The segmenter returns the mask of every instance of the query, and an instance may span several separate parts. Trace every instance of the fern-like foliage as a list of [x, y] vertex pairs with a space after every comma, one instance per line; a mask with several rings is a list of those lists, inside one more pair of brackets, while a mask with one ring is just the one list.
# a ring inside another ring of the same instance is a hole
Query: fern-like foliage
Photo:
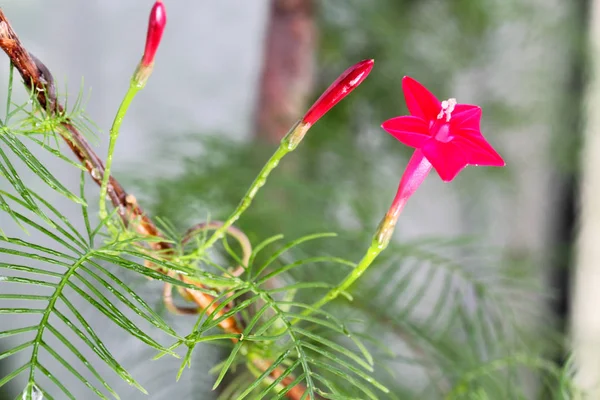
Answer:
[[[561, 369], [543, 355], [561, 343], [561, 338], [550, 330], [540, 335], [537, 326], [552, 326], [552, 321], [543, 315], [543, 291], [526, 276], [515, 276], [509, 262], [501, 258], [497, 250], [488, 249], [484, 252], [468, 241], [431, 240], [397, 245], [387, 261], [379, 264], [372, 270], [354, 304], [353, 315], [358, 311], [372, 329], [386, 331], [397, 350], [379, 357], [390, 372], [387, 378], [381, 377], [383, 382], [394, 382], [395, 388], [412, 390], [417, 398], [442, 398], [459, 399], [482, 398], [531, 398], [540, 387], [532, 384], [534, 376], [538, 378], [541, 386], [550, 393], [561, 395], [572, 391], [569, 380]], [[399, 376], [397, 370], [407, 371], [417, 378], [412, 382]]]
[[[215, 370], [215, 388], [231, 377], [228, 372], [244, 370], [221, 391], [224, 398], [284, 398], [293, 390], [301, 393], [295, 398], [378, 398], [388, 390], [371, 377], [375, 362], [360, 338], [351, 333], [345, 322], [326, 311], [311, 308], [311, 293], [333, 286], [318, 279], [301, 281], [293, 277], [296, 270], [308, 267], [333, 268], [347, 270], [354, 267], [353, 262], [331, 256], [297, 257], [301, 251], [290, 254], [301, 244], [318, 239], [323, 240], [332, 234], [309, 235], [286, 244], [270, 255], [265, 255], [265, 249], [275, 246], [282, 237], [276, 236], [257, 245], [241, 276], [235, 277], [222, 265], [228, 259], [236, 264], [244, 264], [226, 240], [219, 255], [201, 251], [206, 236], [198, 235], [192, 243], [177, 236], [175, 229], [165, 222], [163, 231], [173, 247], [168, 259], [147, 250], [152, 238], [142, 237], [119, 224], [114, 214], [104, 221], [96, 221], [85, 194], [86, 170], [62, 154], [59, 133], [62, 122], [78, 123], [78, 127], [88, 126], [78, 108], [55, 116], [48, 116], [31, 101], [15, 106], [9, 100], [0, 138], [0, 170], [3, 184], [0, 190], [1, 211], [11, 224], [0, 238], [0, 316], [2, 320], [0, 331], [1, 361], [13, 367], [0, 380], [0, 388], [10, 383], [21, 388], [24, 399], [95, 397], [105, 399], [119, 396], [106, 375], [106, 368], [146, 394], [145, 389], [124, 367], [103, 341], [103, 325], [109, 322], [162, 355], [174, 355], [179, 346], [188, 346], [180, 372], [190, 363], [193, 349], [200, 343], [220, 340], [234, 344], [229, 355]], [[200, 316], [192, 332], [182, 337], [143, 299], [131, 289], [122, 271], [127, 271], [207, 294], [213, 301], [206, 316], [199, 308]], [[56, 160], [67, 163], [81, 174], [78, 190], [70, 189], [39, 160], [34, 148], [47, 152]], [[78, 209], [81, 217], [77, 221], [50, 201], [45, 193], [50, 190], [67, 200], [70, 209]], [[241, 332], [215, 331], [225, 320], [234, 320]], [[161, 343], [170, 336], [176, 343], [168, 347]], [[94, 314], [82, 310], [80, 304], [87, 304]], [[341, 345], [338, 338], [348, 341], [352, 346]], [[189, 277], [186, 284], [174, 276]], [[336, 383], [341, 379], [350, 382], [349, 386]]]
[[[102, 237], [103, 223], [91, 223], [84, 191], [83, 171], [79, 193], [73, 193], [40, 162], [30, 147], [44, 150], [57, 158], [78, 168], [83, 168], [60, 153], [56, 131], [63, 120], [79, 121], [78, 109], [55, 117], [44, 116], [32, 100], [17, 107], [10, 102], [11, 87], [9, 93], [8, 105], [0, 133], [0, 206], [4, 228], [12, 218], [17, 235], [0, 234], [0, 330], [1, 360], [19, 366], [0, 379], [0, 388], [12, 381], [24, 382], [23, 399], [54, 398], [77, 398], [67, 381], [78, 381], [98, 398], [119, 397], [95, 366], [100, 360], [125, 381], [143, 391], [142, 387], [121, 365], [102, 341], [97, 329], [107, 321], [118, 326], [152, 348], [162, 352], [168, 350], [147, 332], [149, 327], [173, 337], [178, 337], [173, 329], [113, 271], [116, 266], [159, 279], [168, 278], [135, 262], [135, 247], [143, 239], [129, 233], [107, 240]], [[80, 230], [72, 220], [49, 202], [42, 192], [48, 188], [68, 199], [71, 205], [81, 210]], [[81, 302], [86, 302], [103, 316], [104, 321], [91, 321], [80, 309]], [[34, 190], [27, 182], [33, 174], [42, 190]], [[70, 380], [56, 370], [62, 369], [71, 374]]]
[[[347, 269], [354, 267], [354, 263], [340, 258], [330, 257], [312, 257], [290, 260], [285, 256], [302, 243], [326, 237], [332, 234], [306, 236], [288, 243], [261, 262], [257, 262], [258, 256], [266, 248], [282, 238], [278, 236], [263, 242], [257, 246], [245, 271], [238, 279], [232, 280], [231, 286], [215, 300], [221, 304], [208, 316], [199, 318], [193, 332], [172, 346], [172, 350], [179, 346], [187, 346], [188, 350], [181, 369], [190, 364], [192, 352], [198, 343], [217, 340], [234, 340], [234, 346], [229, 356], [218, 366], [215, 388], [221, 383], [228, 372], [244, 367], [245, 371], [234, 380], [220, 396], [224, 399], [242, 399], [283, 398], [290, 390], [304, 390], [302, 398], [360, 398], [377, 399], [388, 390], [371, 376], [373, 369], [373, 358], [361, 340], [351, 332], [344, 322], [327, 311], [311, 308], [310, 303], [297, 300], [302, 294], [330, 288], [331, 285], [318, 281], [298, 281], [291, 278], [294, 271], [306, 266], [322, 264]], [[220, 322], [234, 316], [239, 316], [244, 329], [241, 335], [225, 335], [211, 332]], [[336, 384], [336, 377], [351, 383], [351, 391]], [[349, 342], [349, 346], [340, 345], [331, 336], [345, 337]]]

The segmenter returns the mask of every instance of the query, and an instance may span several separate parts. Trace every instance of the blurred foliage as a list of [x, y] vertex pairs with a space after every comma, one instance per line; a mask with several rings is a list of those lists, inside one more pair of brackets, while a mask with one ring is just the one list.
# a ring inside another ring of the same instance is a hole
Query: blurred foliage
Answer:
[[[435, 94], [449, 94], [454, 76], [462, 70], [471, 70], [484, 64], [490, 57], [489, 47], [493, 32], [503, 20], [503, 14], [508, 10], [528, 12], [521, 2], [509, 1], [500, 6], [493, 0], [474, 1], [464, 0], [375, 0], [367, 2], [358, 0], [334, 0], [321, 3], [322, 10], [321, 15], [322, 25], [320, 62], [322, 70], [319, 89], [324, 89], [345, 66], [364, 58], [375, 58], [376, 66], [367, 84], [362, 87], [360, 94], [336, 107], [322, 124], [327, 126], [328, 135], [321, 135], [329, 140], [336, 140], [336, 134], [346, 136], [347, 121], [355, 120], [356, 100], [369, 105], [369, 116], [377, 122], [406, 112], [401, 86], [401, 76], [409, 75], [423, 82]], [[505, 124], [508, 117], [517, 111], [508, 109], [502, 104], [483, 104], [488, 115], [488, 106], [495, 105]]]

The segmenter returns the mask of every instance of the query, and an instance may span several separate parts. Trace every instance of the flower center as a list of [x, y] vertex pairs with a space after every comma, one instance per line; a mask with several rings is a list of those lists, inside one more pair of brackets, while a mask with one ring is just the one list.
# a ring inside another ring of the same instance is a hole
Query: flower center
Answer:
[[441, 110], [437, 116], [437, 119], [430, 122], [430, 134], [438, 141], [446, 143], [451, 141], [453, 137], [450, 132], [450, 127], [449, 123], [451, 118], [451, 115], [454, 110], [457, 103], [456, 99], [450, 97], [450, 99], [442, 101], [441, 106]]
[[450, 98], [450, 99], [442, 101], [441, 105], [442, 107], [441, 112], [437, 115], [437, 119], [442, 119], [445, 115], [446, 122], [450, 122], [452, 112], [453, 112], [457, 102], [455, 98]]

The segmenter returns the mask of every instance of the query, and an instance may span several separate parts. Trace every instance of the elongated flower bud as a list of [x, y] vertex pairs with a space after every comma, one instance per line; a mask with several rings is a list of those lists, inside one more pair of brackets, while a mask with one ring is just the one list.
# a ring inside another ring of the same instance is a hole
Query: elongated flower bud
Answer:
[[317, 100], [308, 111], [302, 119], [302, 123], [312, 125], [334, 106], [364, 81], [369, 74], [373, 67], [374, 63], [374, 59], [366, 59], [352, 66], [342, 73], [327, 89]]
[[154, 61], [155, 55], [161, 40], [167, 20], [165, 7], [162, 1], [158, 0], [152, 8], [149, 19], [146, 43], [143, 57], [141, 62], [143, 66], [150, 66]]
[[143, 56], [132, 78], [132, 84], [139, 88], [143, 88], [152, 72], [156, 53], [161, 40], [164, 29], [166, 25], [166, 11], [163, 3], [161, 0], [157, 0], [152, 8], [149, 19], [145, 49]]
[[374, 59], [366, 59], [352, 66], [343, 72], [327, 89], [315, 102], [300, 121], [299, 120], [283, 139], [283, 141], [287, 146], [291, 150], [295, 149], [302, 140], [309, 129], [315, 123], [326, 113], [366, 79], [373, 67], [374, 63]]

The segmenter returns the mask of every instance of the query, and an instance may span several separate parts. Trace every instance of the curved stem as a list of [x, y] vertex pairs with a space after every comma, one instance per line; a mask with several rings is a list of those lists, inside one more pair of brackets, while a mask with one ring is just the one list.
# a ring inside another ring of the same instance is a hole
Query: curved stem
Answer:
[[[174, 303], [172, 293], [173, 286], [170, 282], [165, 282], [163, 287], [163, 291], [162, 295], [164, 304], [166, 309], [170, 312], [177, 315], [191, 315], [200, 313], [203, 310], [198, 307], [183, 307], [179, 306]], [[171, 277], [175, 276], [174, 272], [170, 271], [166, 274]], [[183, 290], [188, 290], [187, 288]]]
[[[252, 252], [252, 246], [246, 234], [238, 228], [231, 225], [225, 228], [225, 233], [235, 238], [241, 247], [242, 251], [241, 265], [238, 265], [231, 275], [237, 277], [241, 275], [248, 266]], [[217, 230], [225, 226], [225, 223], [221, 221], [213, 221], [211, 222], [205, 222], [197, 224], [188, 229], [182, 240], [182, 244], [186, 243], [197, 233], [209, 230]]]
[[[235, 238], [242, 248], [242, 252], [241, 265], [238, 265], [231, 275], [236, 277], [242, 274], [247, 267], [252, 253], [252, 247], [248, 238], [244, 232], [233, 226], [228, 226], [226, 233]], [[172, 291], [173, 286], [170, 282], [165, 282], [162, 295], [164, 304], [168, 311], [175, 314], [186, 315], [202, 313], [204, 309], [197, 307], [184, 307], [178, 306], [173, 302]], [[220, 228], [225, 224], [220, 221], [214, 221], [210, 222], [205, 222], [197, 224], [187, 230], [182, 239], [182, 244], [186, 243], [193, 238], [195, 234], [209, 230], [215, 230]], [[194, 296], [190, 293], [190, 289], [180, 287], [176, 287], [184, 299], [194, 302]], [[174, 276], [173, 272], [169, 272], [168, 276]]]

